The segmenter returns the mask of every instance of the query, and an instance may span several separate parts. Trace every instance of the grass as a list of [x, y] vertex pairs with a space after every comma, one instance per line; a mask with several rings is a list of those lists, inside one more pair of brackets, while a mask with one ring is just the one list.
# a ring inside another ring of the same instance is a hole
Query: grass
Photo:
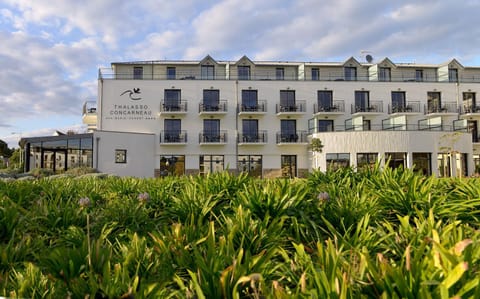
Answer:
[[[36, 298], [117, 298], [124, 296], [139, 298], [452, 298], [480, 298], [480, 185], [478, 179], [441, 179], [421, 176], [408, 170], [375, 169], [362, 172], [345, 169], [336, 172], [312, 173], [307, 179], [283, 179], [261, 180], [242, 175], [234, 176], [227, 173], [174, 178], [150, 179], [84, 177], [80, 179], [69, 177], [23, 181], [0, 182], [0, 296]], [[80, 206], [79, 199], [90, 199], [90, 206]]]

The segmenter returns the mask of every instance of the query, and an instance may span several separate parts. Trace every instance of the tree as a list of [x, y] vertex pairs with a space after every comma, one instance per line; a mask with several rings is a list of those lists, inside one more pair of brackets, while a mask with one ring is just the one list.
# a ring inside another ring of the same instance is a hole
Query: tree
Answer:
[[2, 140], [0, 140], [0, 156], [3, 156], [4, 158], [8, 158], [12, 155], [13, 151], [13, 149], [8, 148], [8, 144]]
[[23, 167], [23, 165], [21, 157], [21, 153], [22, 153], [20, 149], [14, 149], [9, 161], [10, 168], [18, 169], [22, 169]]
[[322, 141], [318, 138], [312, 138], [309, 145], [310, 150], [313, 152], [313, 158], [315, 162], [314, 168], [317, 169], [318, 167], [318, 162], [317, 164], [318, 157], [318, 153], [321, 153], [324, 146], [323, 147]]

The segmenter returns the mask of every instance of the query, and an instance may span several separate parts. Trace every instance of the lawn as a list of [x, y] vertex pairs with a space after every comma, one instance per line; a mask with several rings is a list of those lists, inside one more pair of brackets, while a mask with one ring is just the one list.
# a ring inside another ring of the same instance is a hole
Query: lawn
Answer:
[[94, 176], [81, 178], [61, 177], [30, 180], [0, 181], [0, 296], [32, 298], [178, 298], [480, 298], [480, 180], [472, 178], [441, 179], [419, 175], [409, 170], [372, 170], [361, 172], [346, 169], [335, 172], [313, 173], [306, 179], [258, 179], [221, 173], [206, 176], [170, 177], [159, 179], [142, 179]]

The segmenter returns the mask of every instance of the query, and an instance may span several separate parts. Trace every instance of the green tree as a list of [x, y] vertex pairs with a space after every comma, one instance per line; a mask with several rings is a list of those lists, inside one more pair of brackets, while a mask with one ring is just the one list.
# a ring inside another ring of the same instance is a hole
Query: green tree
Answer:
[[21, 161], [21, 151], [18, 147], [18, 149], [14, 149], [13, 152], [10, 157], [9, 162], [10, 168], [18, 169], [22, 169], [23, 168], [23, 164]]
[[6, 158], [8, 158], [12, 155], [13, 151], [13, 149], [8, 148], [8, 144], [2, 140], [0, 140], [0, 156], [2, 156]]

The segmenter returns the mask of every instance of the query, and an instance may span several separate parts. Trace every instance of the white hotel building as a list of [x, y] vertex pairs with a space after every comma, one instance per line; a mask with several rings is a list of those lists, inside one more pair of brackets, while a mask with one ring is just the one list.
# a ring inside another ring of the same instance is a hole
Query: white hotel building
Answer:
[[[63, 170], [81, 162], [100, 171], [126, 176], [152, 177], [156, 176], [206, 173], [224, 170], [235, 172], [245, 171], [260, 177], [302, 177], [316, 167], [323, 171], [333, 167], [350, 166], [354, 168], [368, 166], [378, 161], [385, 167], [412, 167], [426, 174], [441, 176], [467, 176], [480, 171], [480, 145], [478, 131], [480, 116], [480, 103], [476, 104], [476, 95], [480, 90], [480, 67], [466, 67], [454, 59], [444, 64], [395, 63], [387, 58], [374, 63], [363, 63], [352, 57], [343, 62], [289, 62], [253, 61], [245, 56], [237, 61], [217, 61], [209, 56], [199, 61], [152, 61], [111, 63], [111, 68], [99, 70], [98, 101], [84, 103], [83, 120], [93, 133], [81, 135], [87, 148], [79, 148], [76, 136], [25, 138], [27, 170], [39, 166]], [[311, 152], [308, 142], [313, 138], [319, 138], [324, 146], [322, 152]], [[47, 160], [64, 162], [58, 166], [54, 161], [47, 164]], [[74, 147], [70, 148], [70, 138]]]

